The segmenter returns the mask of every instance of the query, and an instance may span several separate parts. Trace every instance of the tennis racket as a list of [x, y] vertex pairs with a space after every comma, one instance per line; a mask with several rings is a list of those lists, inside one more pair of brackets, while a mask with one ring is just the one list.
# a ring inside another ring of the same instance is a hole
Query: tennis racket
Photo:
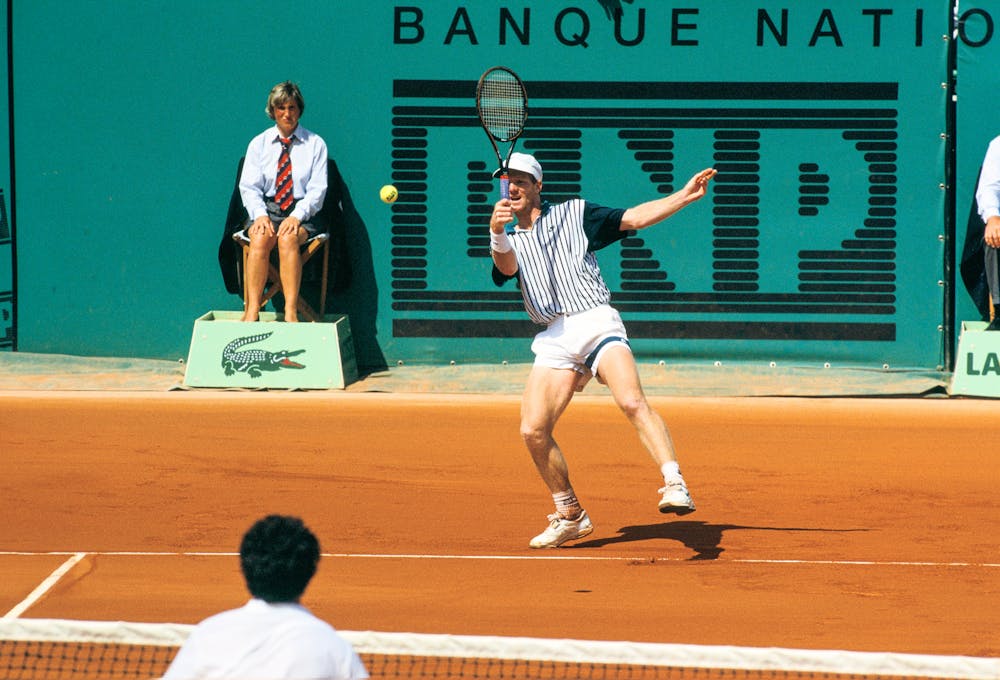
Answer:
[[[505, 199], [509, 198], [509, 190], [508, 163], [517, 139], [523, 132], [527, 116], [527, 94], [523, 83], [513, 71], [505, 67], [498, 66], [488, 69], [480, 78], [477, 86], [476, 101], [477, 110], [482, 126], [490, 140], [500, 165], [500, 183], [501, 197]], [[499, 144], [509, 144], [506, 155], [502, 156]]]

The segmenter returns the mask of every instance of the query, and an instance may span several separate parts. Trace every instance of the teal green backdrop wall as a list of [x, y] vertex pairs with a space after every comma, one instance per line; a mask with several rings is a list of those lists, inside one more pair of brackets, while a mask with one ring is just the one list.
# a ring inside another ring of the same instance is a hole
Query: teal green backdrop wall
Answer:
[[[11, 186], [11, 156], [9, 115], [4, 115], [0, 121], [0, 153], [10, 161], [0, 166], [0, 351], [9, 351], [15, 349], [15, 333], [16, 323], [14, 299], [14, 253], [12, 229], [12, 220], [9, 214]], [[3, 112], [8, 113], [10, 109], [9, 100], [12, 95], [8, 77], [10, 68], [3, 68], [0, 72], [0, 85], [7, 96], [3, 96]], [[3, 56], [5, 66], [9, 65], [8, 50], [9, 31], [4, 30], [0, 36], [0, 52]], [[7, 0], [0, 0], [0, 16], [4, 17], [5, 25], [9, 24]]]
[[[489, 177], [497, 162], [474, 113], [475, 82], [485, 68], [504, 63], [525, 78], [530, 98], [528, 128], [518, 147], [536, 154], [546, 168], [545, 191], [551, 201], [578, 195], [605, 205], [627, 207], [678, 189], [695, 171], [714, 164], [721, 171], [709, 197], [663, 223], [599, 253], [600, 264], [642, 360], [773, 360], [858, 366], [947, 368], [958, 322], [979, 316], [954, 273], [975, 178], [987, 141], [1000, 132], [993, 109], [999, 11], [981, 3], [958, 7], [961, 29], [953, 42], [953, 4], [938, 0], [904, 0], [860, 6], [849, 2], [582, 0], [575, 2], [292, 2], [288, 14], [308, 21], [284, 31], [273, 29], [274, 3], [0, 0], [8, 19], [6, 131], [15, 156], [0, 173], [11, 224], [10, 265], [0, 266], [0, 307], [10, 343], [19, 351], [174, 359], [186, 356], [194, 319], [210, 310], [239, 309], [241, 300], [223, 288], [216, 255], [238, 163], [250, 138], [270, 125], [263, 107], [271, 85], [289, 78], [300, 84], [308, 104], [301, 123], [324, 136], [348, 186], [350, 277], [332, 298], [329, 311], [349, 313], [362, 369], [405, 363], [529, 361], [530, 327], [514, 285], [493, 287], [485, 226], [498, 189]], [[379, 187], [396, 183], [401, 198], [391, 206], [379, 201]], [[957, 118], [949, 120], [951, 74], [957, 73]]]

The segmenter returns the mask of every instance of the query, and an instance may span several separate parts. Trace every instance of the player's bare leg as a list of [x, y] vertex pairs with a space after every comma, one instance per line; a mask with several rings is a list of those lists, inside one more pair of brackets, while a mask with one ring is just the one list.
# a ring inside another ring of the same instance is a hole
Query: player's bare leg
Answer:
[[535, 548], [554, 548], [566, 541], [581, 538], [592, 532], [592, 525], [586, 512], [581, 508], [570, 483], [567, 462], [553, 435], [554, 427], [571, 400], [575, 390], [577, 375], [575, 371], [568, 369], [556, 369], [534, 366], [530, 372], [522, 401], [521, 418], [521, 435], [540, 475], [552, 494], [557, 512], [549, 516], [550, 525], [545, 531], [532, 539], [529, 545]]
[[271, 234], [250, 234], [250, 244], [248, 250], [246, 269], [244, 273], [247, 294], [246, 296], [244, 312], [241, 318], [242, 321], [258, 321], [263, 291], [266, 284], [269, 265], [270, 254], [276, 242], [276, 237]]
[[573, 396], [577, 372], [567, 369], [556, 369], [534, 366], [529, 375], [522, 400], [521, 415], [521, 435], [544, 482], [553, 493], [569, 489], [568, 465], [553, 435], [555, 424], [565, 410]]
[[672, 439], [662, 417], [650, 406], [642, 388], [634, 358], [630, 350], [621, 344], [607, 348], [600, 360], [599, 367], [600, 377], [610, 389], [617, 404], [636, 429], [641, 442], [656, 462], [664, 476], [665, 486], [659, 490], [663, 496], [659, 504], [660, 511], [666, 513], [687, 514], [695, 509], [680, 472]]
[[649, 404], [642, 388], [634, 358], [630, 350], [622, 345], [615, 345], [607, 349], [601, 357], [599, 367], [600, 378], [607, 385], [619, 407], [635, 427], [642, 443], [659, 466], [677, 460], [671, 436], [662, 418]]
[[299, 228], [296, 233], [278, 237], [279, 259], [280, 267], [279, 272], [284, 300], [284, 321], [289, 322], [297, 322], [298, 301], [300, 292], [302, 269], [301, 245], [307, 240], [308, 234], [305, 229]]

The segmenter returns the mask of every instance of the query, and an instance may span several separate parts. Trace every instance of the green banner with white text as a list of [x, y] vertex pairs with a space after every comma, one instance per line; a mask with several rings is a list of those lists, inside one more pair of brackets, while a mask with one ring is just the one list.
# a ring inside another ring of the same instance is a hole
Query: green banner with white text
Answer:
[[[858, 366], [940, 368], [948, 355], [949, 329], [969, 306], [952, 273], [949, 196], [960, 213], [968, 210], [969, 168], [989, 135], [977, 129], [979, 151], [960, 151], [956, 186], [948, 183], [952, 3], [930, 0], [875, 3], [591, 0], [576, 2], [382, 2], [291, 3], [290, 14], [310, 17], [307, 37], [260, 47], [259, 33], [275, 12], [271, 5], [156, 0], [144, 3], [13, 1], [10, 24], [16, 196], [18, 293], [16, 334], [21, 351], [177, 359], [185, 355], [193, 321], [209, 310], [239, 309], [241, 299], [224, 291], [216, 257], [238, 162], [251, 138], [271, 124], [262, 112], [269, 87], [286, 78], [299, 82], [307, 103], [301, 124], [323, 136], [343, 177], [346, 232], [328, 312], [349, 314], [361, 369], [406, 363], [530, 362], [531, 325], [513, 283], [497, 288], [491, 281], [487, 223], [499, 190], [491, 175], [498, 162], [475, 113], [475, 81], [491, 65], [508, 65], [525, 80], [529, 99], [527, 127], [516, 149], [534, 154], [545, 168], [543, 197], [554, 202], [576, 197], [624, 208], [676, 191], [696, 171], [712, 165], [720, 171], [707, 197], [667, 220], [598, 253], [599, 263], [641, 361], [757, 360]], [[959, 41], [961, 50], [991, 53], [994, 37], [977, 46], [995, 17], [980, 9]], [[390, 205], [378, 199], [384, 184], [395, 184], [400, 198]]]

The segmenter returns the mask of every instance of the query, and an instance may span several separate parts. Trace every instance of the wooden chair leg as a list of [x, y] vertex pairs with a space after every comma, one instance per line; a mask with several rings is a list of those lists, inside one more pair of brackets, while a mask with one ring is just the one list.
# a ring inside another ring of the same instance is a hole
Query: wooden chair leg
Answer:
[[328, 267], [328, 240], [312, 242], [303, 254], [303, 268], [318, 251], [323, 259], [322, 268], [322, 275], [320, 283], [319, 309], [318, 313], [300, 294], [297, 306], [300, 315], [309, 321], [316, 322], [321, 322], [325, 313], [326, 297], [326, 287]]
[[[325, 313], [327, 280], [329, 267], [328, 245], [328, 239], [313, 241], [303, 252], [303, 267], [317, 251], [322, 250], [323, 261], [319, 305], [319, 312], [313, 309], [300, 294], [297, 306], [298, 311], [309, 321], [321, 321]], [[269, 261], [267, 279], [261, 299], [261, 310], [278, 293], [282, 290], [279, 270]], [[243, 307], [246, 312], [248, 297], [248, 287], [246, 273], [249, 251], [249, 245], [242, 241], [243, 291]]]
[[329, 239], [324, 244], [322, 251], [322, 272], [320, 286], [320, 296], [319, 313], [320, 321], [325, 316], [329, 268]]
[[246, 273], [249, 249], [245, 246], [242, 246], [242, 267], [243, 289], [243, 306], [244, 314], [247, 310], [248, 298], [248, 287]]

